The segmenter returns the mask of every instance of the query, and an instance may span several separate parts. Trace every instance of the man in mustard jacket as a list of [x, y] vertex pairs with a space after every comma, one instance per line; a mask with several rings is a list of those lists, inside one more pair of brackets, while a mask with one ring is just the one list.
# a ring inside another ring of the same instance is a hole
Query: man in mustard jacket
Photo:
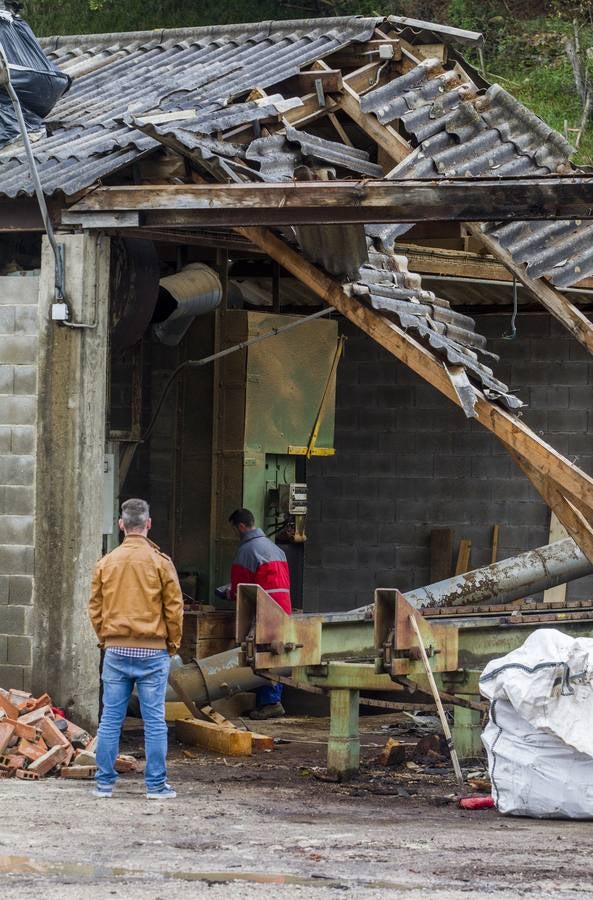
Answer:
[[119, 526], [126, 536], [123, 543], [97, 563], [93, 578], [89, 614], [101, 648], [105, 650], [102, 674], [103, 690], [103, 710], [97, 736], [97, 768], [95, 796], [109, 798], [117, 777], [114, 766], [118, 754], [121, 731], [131, 693], [136, 683], [145, 732], [145, 780], [148, 799], [170, 799], [176, 796], [166, 779], [167, 729], [165, 718], [165, 697], [171, 657], [180, 647], [183, 619], [183, 601], [178, 579], [173, 563], [147, 536], [152, 524], [148, 504], [142, 499], [130, 499], [123, 504]]

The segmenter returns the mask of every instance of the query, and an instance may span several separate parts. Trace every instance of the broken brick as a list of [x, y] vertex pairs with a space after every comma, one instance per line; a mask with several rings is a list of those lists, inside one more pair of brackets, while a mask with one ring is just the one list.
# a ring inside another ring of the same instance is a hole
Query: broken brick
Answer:
[[20, 769], [15, 771], [16, 777], [23, 780], [37, 780], [41, 777], [38, 773], [29, 769]]
[[54, 717], [51, 711], [51, 707], [46, 705], [26, 713], [20, 717], [20, 721], [26, 724], [33, 724], [38, 722], [46, 716]]
[[19, 738], [23, 738], [29, 741], [34, 742], [38, 740], [41, 735], [41, 733], [39, 729], [33, 725], [29, 725], [18, 719], [15, 724], [15, 733]]
[[50, 696], [46, 692], [39, 697], [34, 702], [30, 707], [31, 711], [35, 711], [45, 706], [49, 706], [50, 711], [53, 704]]
[[97, 770], [97, 766], [81, 766], [76, 765], [72, 766], [62, 767], [60, 771], [60, 777], [74, 779], [92, 779], [95, 777]]
[[56, 745], [49, 749], [46, 753], [30, 764], [28, 771], [36, 772], [40, 777], [46, 774], [63, 762], [67, 755], [67, 749], [61, 745]]
[[0, 708], [4, 709], [5, 712], [8, 717], [14, 720], [19, 717], [19, 710], [4, 694], [0, 694]]
[[44, 740], [48, 747], [60, 746], [67, 747], [71, 747], [70, 742], [66, 736], [60, 730], [55, 724], [54, 721], [47, 717], [43, 717], [38, 724], [39, 729]]
[[25, 757], [21, 755], [7, 755], [9, 756], [2, 755], [0, 758], [0, 765], [4, 768], [11, 768], [15, 769], [24, 768], [27, 761]]
[[14, 734], [15, 726], [12, 722], [4, 720], [0, 720], [0, 754], [4, 752], [8, 746]]
[[46, 753], [48, 748], [43, 742], [43, 749], [36, 743], [30, 742], [24, 739], [21, 739], [17, 746], [17, 753], [24, 756], [29, 760], [34, 761], [38, 759]]

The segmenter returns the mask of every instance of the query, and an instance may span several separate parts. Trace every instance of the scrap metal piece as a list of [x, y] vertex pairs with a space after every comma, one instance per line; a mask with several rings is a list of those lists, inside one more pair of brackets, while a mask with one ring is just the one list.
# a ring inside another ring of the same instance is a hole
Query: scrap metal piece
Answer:
[[474, 388], [470, 382], [466, 371], [463, 366], [445, 366], [445, 369], [455, 390], [461, 406], [467, 418], [475, 418], [476, 414], [475, 407], [477, 396]]

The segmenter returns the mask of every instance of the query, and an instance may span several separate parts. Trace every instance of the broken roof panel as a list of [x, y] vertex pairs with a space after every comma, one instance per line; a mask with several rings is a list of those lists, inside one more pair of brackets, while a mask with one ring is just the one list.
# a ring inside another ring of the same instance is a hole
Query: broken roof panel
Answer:
[[[50, 59], [75, 80], [69, 93], [56, 105], [47, 124], [52, 136], [38, 140], [33, 147], [44, 189], [48, 196], [60, 191], [69, 196], [120, 167], [123, 154], [129, 162], [156, 147], [156, 143], [134, 129], [120, 125], [122, 118], [151, 109], [168, 109], [199, 94], [202, 101], [228, 100], [258, 87], [266, 87], [296, 74], [301, 68], [353, 42], [368, 40], [379, 18], [346, 18], [270, 23], [124, 35], [47, 39], [41, 42]], [[33, 196], [20, 139], [0, 150], [1, 192], [5, 197]], [[78, 165], [65, 164], [60, 175], [53, 165], [60, 148], [67, 148], [67, 157]]]

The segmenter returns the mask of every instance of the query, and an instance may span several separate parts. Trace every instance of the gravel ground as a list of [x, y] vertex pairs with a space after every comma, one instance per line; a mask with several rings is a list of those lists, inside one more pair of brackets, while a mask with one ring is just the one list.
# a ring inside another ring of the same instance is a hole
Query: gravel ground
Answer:
[[[221, 759], [193, 749], [189, 757], [172, 741], [170, 778], [179, 792], [176, 801], [146, 801], [141, 775], [123, 776], [112, 800], [95, 800], [89, 783], [48, 778], [40, 782], [1, 781], [0, 874], [3, 897], [70, 900], [118, 897], [147, 900], [206, 897], [210, 900], [244, 898], [326, 898], [429, 897], [441, 900], [476, 897], [593, 898], [592, 824], [503, 818], [492, 810], [469, 812], [458, 809], [450, 776], [415, 770], [378, 770], [372, 761], [385, 739], [385, 719], [364, 724], [363, 770], [357, 781], [341, 784], [321, 780], [327, 722], [284, 722], [266, 730], [294, 741], [245, 760]], [[126, 752], [138, 748], [138, 740], [128, 738]]]

